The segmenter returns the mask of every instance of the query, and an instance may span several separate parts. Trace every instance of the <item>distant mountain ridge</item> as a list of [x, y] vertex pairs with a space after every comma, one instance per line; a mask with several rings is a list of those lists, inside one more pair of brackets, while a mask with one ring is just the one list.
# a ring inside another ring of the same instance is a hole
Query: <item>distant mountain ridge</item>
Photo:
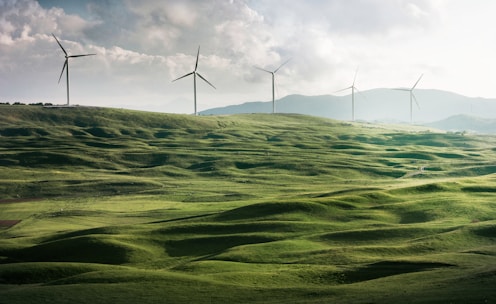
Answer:
[[[414, 92], [419, 105], [413, 104], [413, 121], [418, 124], [430, 123], [446, 119], [451, 116], [460, 115], [467, 115], [485, 118], [496, 118], [496, 99], [491, 99], [476, 97], [469, 97], [446, 91], [426, 89], [416, 89]], [[355, 120], [390, 122], [410, 122], [410, 101], [408, 92], [389, 89], [374, 89], [355, 94]], [[342, 96], [328, 95], [313, 96], [295, 95], [289, 95], [276, 101], [276, 113], [297, 113], [342, 120], [351, 120], [352, 110], [351, 95]], [[218, 115], [248, 113], [270, 113], [272, 109], [272, 101], [265, 102], [258, 101], [210, 109], [200, 112], [201, 115]]]
[[492, 119], [476, 117], [462, 114], [463, 115], [456, 115], [440, 121], [427, 124], [425, 125], [428, 126], [447, 131], [460, 132], [466, 131], [467, 132], [472, 132], [484, 134], [496, 134], [496, 119]]

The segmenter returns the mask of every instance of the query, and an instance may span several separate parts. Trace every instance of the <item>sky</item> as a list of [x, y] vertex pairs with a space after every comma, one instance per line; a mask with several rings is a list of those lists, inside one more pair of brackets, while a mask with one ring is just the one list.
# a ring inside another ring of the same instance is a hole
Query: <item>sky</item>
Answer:
[[70, 55], [94, 53], [98, 55], [69, 59], [71, 104], [111, 107], [174, 113], [193, 113], [193, 78], [188, 77], [172, 82], [176, 78], [193, 71], [199, 45], [200, 49], [198, 72], [214, 85], [216, 90], [197, 78], [198, 110], [256, 101], [271, 101], [271, 75], [254, 67], [272, 70], [291, 58], [276, 74], [276, 99], [292, 94], [313, 95], [348, 95], [349, 91], [334, 93], [351, 85], [357, 69], [356, 86], [361, 91], [378, 88], [412, 87], [420, 75], [425, 74], [416, 88], [445, 90], [472, 97], [496, 98], [496, 6], [496, 1], [487, 0], [171, 0], [0, 0], [0, 102], [47, 103], [66, 104], [66, 88], [65, 77], [58, 83], [65, 57], [51, 33], [56, 36]]

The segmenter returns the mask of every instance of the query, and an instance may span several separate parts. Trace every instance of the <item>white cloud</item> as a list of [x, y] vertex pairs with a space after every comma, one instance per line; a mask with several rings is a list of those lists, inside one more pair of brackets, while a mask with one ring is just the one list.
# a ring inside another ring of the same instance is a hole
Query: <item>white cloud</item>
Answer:
[[[142, 1], [88, 0], [76, 10], [41, 6], [34, 0], [0, 0], [0, 99], [18, 95], [37, 100], [38, 96], [63, 102], [65, 87], [56, 83], [63, 63], [63, 55], [50, 33], [54, 32], [71, 54], [98, 53], [95, 57], [71, 60], [71, 77], [75, 101], [92, 104], [117, 103], [139, 105], [155, 109], [167, 103], [166, 111], [188, 109], [184, 102], [192, 99], [192, 84], [188, 81], [170, 83], [173, 79], [193, 70], [197, 48], [201, 45], [199, 72], [215, 85], [219, 90], [199, 88], [199, 108], [270, 99], [270, 76], [255, 69], [254, 65], [269, 69], [275, 68], [289, 58], [293, 59], [276, 75], [280, 95], [295, 93], [310, 95], [331, 93], [350, 84], [356, 67], [360, 66], [357, 85], [363, 90], [379, 87], [404, 86], [415, 80], [420, 73], [426, 73], [421, 86], [496, 97], [496, 91], [489, 84], [495, 81], [491, 69], [496, 70], [492, 55], [496, 49], [496, 39], [491, 38], [490, 29], [496, 27], [491, 15], [496, 6], [492, 1], [484, 0], [468, 3], [461, 0], [316, 0], [302, 1], [296, 0], [168, 1], [148, 0]], [[480, 80], [474, 81], [474, 75], [480, 75]]]

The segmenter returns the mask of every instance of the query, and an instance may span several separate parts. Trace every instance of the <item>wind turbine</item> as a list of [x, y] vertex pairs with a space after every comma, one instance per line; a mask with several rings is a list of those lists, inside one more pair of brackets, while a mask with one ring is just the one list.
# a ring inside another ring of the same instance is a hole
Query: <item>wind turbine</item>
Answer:
[[64, 70], [66, 70], [66, 77], [67, 97], [67, 104], [68, 106], [70, 102], [69, 95], [69, 58], [83, 57], [88, 56], [96, 55], [97, 54], [92, 54], [72, 55], [68, 55], [68, 54], [59, 41], [53, 33], [52, 34], [52, 35], [55, 39], [65, 55], [65, 60], [61, 73], [59, 77], [58, 83], [60, 83], [61, 78], [63, 74]]
[[196, 117], [197, 113], [197, 100], [196, 95], [197, 97], [196, 88], [196, 77], [197, 75], [208, 84], [214, 88], [215, 90], [216, 88], [200, 74], [197, 71], [199, 58], [200, 46], [199, 46], [196, 58], [196, 62], [195, 66], [194, 71], [180, 77], [172, 81], [173, 82], [191, 75], [193, 75], [194, 83], [194, 114]]
[[275, 75], [279, 69], [291, 60], [291, 58], [290, 58], [280, 65], [278, 68], [273, 71], [271, 71], [257, 67], [254, 67], [260, 70], [271, 74], [272, 76], [272, 112], [274, 115], [275, 111]]
[[423, 74], [421, 74], [421, 75], [413, 86], [413, 87], [409, 89], [403, 88], [398, 88], [394, 90], [407, 91], [410, 93], [410, 122], [413, 123], [413, 100], [414, 100], [418, 107], [419, 108], [420, 108], [419, 104], [415, 96], [414, 92], [413, 92], [419, 82], [423, 76]]
[[352, 85], [343, 89], [336, 91], [335, 93], [341, 92], [346, 90], [351, 89], [352, 91], [352, 121], [355, 121], [355, 97], [354, 99], [355, 94], [355, 90], [360, 93], [360, 92], [356, 86], [355, 87], [355, 83], [358, 71], [358, 69], [357, 67], [355, 74]]

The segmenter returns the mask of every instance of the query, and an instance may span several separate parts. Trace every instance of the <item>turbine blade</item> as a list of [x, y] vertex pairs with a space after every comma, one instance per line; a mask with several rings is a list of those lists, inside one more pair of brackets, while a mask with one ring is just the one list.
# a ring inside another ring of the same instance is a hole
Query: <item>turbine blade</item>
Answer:
[[68, 64], [68, 60], [66, 57], [66, 59], [63, 66], [61, 73], [59, 77], [58, 83], [60, 83], [61, 78], [65, 69]]
[[341, 92], [346, 90], [351, 89], [354, 87], [352, 86], [348, 87], [345, 88], [334, 92], [335, 93]]
[[199, 45], [196, 59], [195, 69], [193, 70], [196, 71], [198, 67], [199, 55], [200, 50], [200, 46]]
[[265, 69], [255, 66], [253, 67], [255, 68], [262, 71], [272, 74], [274, 72], [270, 71], [269, 71]]
[[189, 73], [178, 78], [173, 80], [172, 82], [174, 82], [180, 79], [184, 78], [193, 74], [194, 74], [194, 72], [190, 72], [192, 73]]
[[411, 90], [415, 89], [415, 88], [423, 76], [423, 74], [421, 74], [421, 75], [417, 81], [414, 85]]
[[358, 67], [357, 67], [354, 77], [352, 86], [354, 87], [354, 86], [356, 79], [358, 71]]
[[291, 58], [287, 60], [282, 64], [275, 70], [274, 71], [273, 73], [275, 73], [283, 66], [288, 63], [291, 59]]
[[201, 75], [198, 73], [196, 73], [199, 77], [215, 89], [217, 88], [213, 85]]
[[414, 101], [415, 101], [415, 102], [417, 106], [419, 110], [420, 108], [420, 106], [418, 102], [414, 93], [413, 94], [413, 90], [411, 93]]
[[355, 86], [352, 87], [364, 98], [367, 99], [367, 97]]
[[81, 55], [71, 55], [67, 57], [72, 58], [81, 57], [88, 56], [92, 56], [97, 54], [83, 54]]
[[63, 51], [65, 55], [66, 56], [67, 56], [67, 52], [66, 51], [61, 44], [54, 34], [52, 32], [52, 35], [55, 39], [60, 47]]

